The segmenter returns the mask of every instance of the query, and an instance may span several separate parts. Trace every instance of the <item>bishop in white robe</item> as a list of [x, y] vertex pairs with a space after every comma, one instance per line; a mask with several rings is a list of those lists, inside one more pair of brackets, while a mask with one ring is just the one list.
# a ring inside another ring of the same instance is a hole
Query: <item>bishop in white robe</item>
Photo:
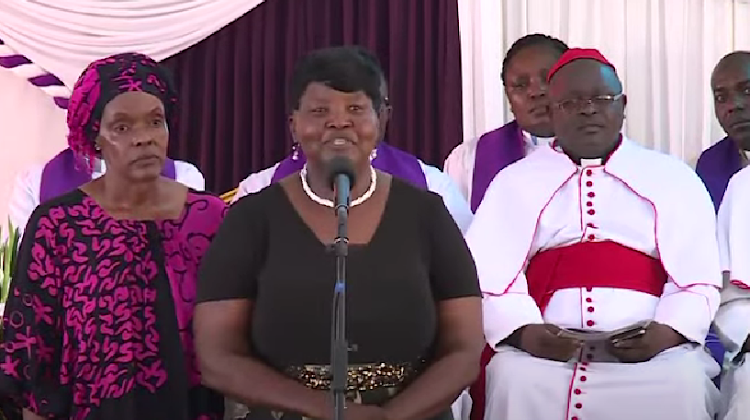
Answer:
[[[475, 260], [483, 293], [484, 326], [487, 342], [497, 351], [486, 368], [487, 381], [485, 419], [490, 420], [633, 420], [713, 420], [718, 404], [718, 393], [710, 378], [719, 373], [719, 367], [702, 346], [718, 306], [721, 281], [714, 208], [702, 182], [688, 166], [672, 157], [639, 146], [620, 135], [626, 102], [615, 68], [596, 50], [570, 49], [549, 72], [556, 141], [501, 171], [490, 185], [466, 236]], [[584, 334], [617, 330], [644, 321], [651, 323], [638, 335], [588, 342], [563, 336], [560, 329], [576, 329]]]

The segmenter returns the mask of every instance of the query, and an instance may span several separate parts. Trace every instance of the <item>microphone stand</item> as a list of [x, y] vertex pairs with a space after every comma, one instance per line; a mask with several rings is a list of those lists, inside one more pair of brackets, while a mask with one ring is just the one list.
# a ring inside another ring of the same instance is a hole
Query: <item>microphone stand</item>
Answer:
[[344, 420], [345, 399], [347, 384], [348, 362], [348, 354], [349, 348], [345, 332], [346, 320], [346, 262], [348, 254], [348, 216], [349, 196], [351, 181], [348, 176], [342, 174], [336, 177], [335, 187], [336, 205], [335, 210], [338, 220], [338, 228], [333, 248], [336, 261], [336, 278], [334, 290], [331, 350], [332, 356], [332, 376], [331, 389], [334, 400], [334, 420]]

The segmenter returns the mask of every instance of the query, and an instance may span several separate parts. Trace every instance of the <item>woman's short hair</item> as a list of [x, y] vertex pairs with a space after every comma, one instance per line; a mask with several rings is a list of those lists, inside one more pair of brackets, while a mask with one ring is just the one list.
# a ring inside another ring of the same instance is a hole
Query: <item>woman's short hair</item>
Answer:
[[380, 90], [380, 86], [383, 79], [383, 72], [377, 62], [362, 54], [363, 47], [353, 46], [339, 46], [316, 50], [309, 53], [300, 60], [295, 67], [290, 81], [288, 95], [288, 107], [290, 112], [299, 108], [301, 98], [308, 86], [312, 83], [321, 83], [335, 90], [348, 93], [363, 91], [372, 101], [374, 109], [378, 109], [381, 105], [383, 100]]
[[557, 52], [560, 56], [567, 51], [569, 47], [562, 41], [554, 37], [545, 34], [537, 33], [533, 33], [524, 36], [515, 41], [511, 46], [503, 60], [501, 74], [501, 78], [504, 85], [506, 84], [507, 73], [510, 63], [515, 56], [523, 50], [529, 47], [546, 46]]

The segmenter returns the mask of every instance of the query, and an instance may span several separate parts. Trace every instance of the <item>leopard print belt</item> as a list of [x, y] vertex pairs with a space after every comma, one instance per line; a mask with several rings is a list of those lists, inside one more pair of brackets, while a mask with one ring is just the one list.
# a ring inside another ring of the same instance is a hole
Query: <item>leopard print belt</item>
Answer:
[[[367, 391], [382, 388], [399, 387], [414, 378], [422, 369], [425, 363], [420, 361], [416, 363], [407, 363], [391, 364], [385, 363], [349, 365], [347, 373], [347, 391]], [[312, 389], [323, 390], [331, 389], [332, 373], [329, 365], [305, 365], [303, 366], [291, 366], [284, 370], [284, 374]]]

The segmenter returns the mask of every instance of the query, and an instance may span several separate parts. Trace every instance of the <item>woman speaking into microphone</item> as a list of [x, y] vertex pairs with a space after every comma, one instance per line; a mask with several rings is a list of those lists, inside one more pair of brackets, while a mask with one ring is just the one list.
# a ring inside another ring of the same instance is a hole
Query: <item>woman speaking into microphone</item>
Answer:
[[334, 192], [330, 180], [331, 162], [349, 161], [354, 174], [348, 220], [347, 299], [346, 335], [350, 345], [345, 420], [451, 419], [450, 404], [476, 378], [484, 340], [481, 325], [481, 298], [473, 260], [460, 232], [438, 195], [418, 188], [373, 168], [370, 163], [377, 141], [383, 102], [380, 91], [382, 71], [350, 46], [313, 51], [298, 63], [289, 85], [290, 131], [308, 159], [304, 168], [257, 193], [242, 198], [230, 209], [202, 263], [194, 325], [197, 349], [205, 383], [247, 407], [239, 418], [257, 420], [333, 419], [330, 385], [332, 303], [335, 279], [335, 255], [330, 250], [337, 233]]

